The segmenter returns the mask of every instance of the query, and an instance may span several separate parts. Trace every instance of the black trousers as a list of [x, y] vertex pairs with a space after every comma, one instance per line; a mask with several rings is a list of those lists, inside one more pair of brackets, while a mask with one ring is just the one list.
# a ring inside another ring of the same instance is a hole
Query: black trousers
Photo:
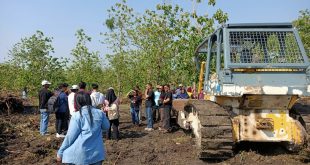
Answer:
[[119, 138], [119, 129], [118, 131], [119, 123], [119, 119], [115, 119], [113, 120], [109, 120], [110, 124], [109, 130], [107, 132], [107, 139], [111, 139], [111, 129], [113, 129], [113, 139], [118, 140]]
[[56, 132], [59, 134], [66, 133], [68, 129], [68, 120], [69, 118], [67, 113], [63, 112], [56, 112]]
[[167, 130], [169, 130], [171, 126], [170, 121], [170, 119], [171, 107], [164, 107], [163, 110], [163, 116], [162, 120], [163, 118], [162, 125], [163, 123], [162, 127]]

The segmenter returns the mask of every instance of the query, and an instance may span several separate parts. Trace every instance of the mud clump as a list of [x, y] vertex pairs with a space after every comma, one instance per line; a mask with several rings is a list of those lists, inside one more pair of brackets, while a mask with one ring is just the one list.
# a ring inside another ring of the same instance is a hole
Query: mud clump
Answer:
[[0, 95], [0, 115], [6, 114], [4, 115], [9, 115], [13, 113], [22, 113], [24, 110], [23, 99], [20, 97], [14, 94], [1, 92]]

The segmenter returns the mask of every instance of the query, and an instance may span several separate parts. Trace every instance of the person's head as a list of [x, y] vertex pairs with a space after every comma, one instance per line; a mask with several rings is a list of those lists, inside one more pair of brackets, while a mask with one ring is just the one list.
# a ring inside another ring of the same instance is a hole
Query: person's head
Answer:
[[51, 83], [48, 81], [47, 80], [43, 80], [41, 83], [42, 86], [47, 89], [47, 87], [48, 89]]
[[73, 85], [70, 90], [72, 91], [70, 92], [76, 93], [79, 89], [78, 85]]
[[86, 83], [82, 81], [79, 83], [79, 88], [82, 89], [84, 89], [85, 91], [86, 87]]
[[168, 84], [167, 83], [164, 87], [164, 91], [166, 92], [170, 91], [170, 85]]
[[93, 91], [94, 90], [98, 90], [98, 84], [93, 83], [92, 86]]
[[112, 103], [113, 104], [117, 98], [116, 96], [113, 88], [109, 88], [107, 91], [106, 99], [109, 103], [109, 105], [110, 107]]
[[181, 93], [184, 94], [185, 93], [185, 89], [183, 88], [181, 88]]
[[190, 93], [192, 92], [192, 88], [190, 86], [187, 88], [187, 92], [191, 92]]
[[151, 83], [147, 83], [146, 88], [147, 90], [152, 89], [152, 84]]
[[183, 88], [183, 84], [179, 84], [179, 89], [182, 89]]
[[61, 89], [61, 91], [66, 92], [68, 88], [68, 84], [66, 83], [62, 83], [61, 85], [60, 83], [59, 89]]
[[156, 85], [157, 91], [161, 92], [162, 90], [162, 86], [161, 85], [157, 85], [157, 87]]
[[137, 90], [133, 90], [132, 93], [133, 96], [137, 96], [138, 95], [138, 91]]
[[91, 108], [90, 108], [92, 104], [91, 100], [90, 95], [84, 92], [78, 92], [76, 93], [75, 102], [77, 106], [77, 109], [80, 113], [81, 117], [82, 115], [82, 107], [87, 106], [89, 117], [90, 115], [91, 126], [93, 123], [93, 117], [91, 112]]
[[53, 94], [56, 96], [60, 95], [59, 94], [59, 89], [58, 88], [54, 88]]
[[84, 92], [78, 92], [77, 91], [75, 100], [78, 107], [78, 109], [79, 111], [81, 107], [86, 106], [91, 106], [91, 100], [90, 95]]
[[138, 90], [139, 92], [140, 88], [137, 84], [134, 89], [134, 90]]

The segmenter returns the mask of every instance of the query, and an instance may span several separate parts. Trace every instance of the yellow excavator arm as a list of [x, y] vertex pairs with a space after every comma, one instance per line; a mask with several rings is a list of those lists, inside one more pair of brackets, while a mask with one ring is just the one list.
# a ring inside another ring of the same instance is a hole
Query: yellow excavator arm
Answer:
[[207, 62], [201, 62], [200, 68], [199, 79], [198, 89], [198, 93], [200, 93], [203, 87], [204, 75], [205, 67], [205, 63]]

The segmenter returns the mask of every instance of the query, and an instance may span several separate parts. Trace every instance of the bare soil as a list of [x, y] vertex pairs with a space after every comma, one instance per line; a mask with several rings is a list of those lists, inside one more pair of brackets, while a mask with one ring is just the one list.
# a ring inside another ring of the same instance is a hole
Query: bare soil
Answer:
[[[227, 160], [208, 161], [204, 161], [197, 159], [196, 155], [194, 142], [190, 134], [178, 129], [171, 133], [163, 133], [157, 130], [159, 123], [155, 123], [155, 130], [151, 132], [144, 131], [145, 124], [139, 127], [131, 125], [131, 119], [129, 115], [129, 109], [127, 105], [122, 105], [121, 108], [120, 130], [122, 138], [118, 141], [111, 140], [105, 141], [105, 145], [107, 153], [107, 159], [103, 164], [165, 164], [169, 165], [172, 164], [181, 165], [190, 164], [194, 165], [211, 164], [295, 164], [309, 164], [310, 156], [310, 152], [306, 150], [296, 153], [289, 153], [279, 145], [270, 143], [266, 144], [241, 144], [234, 157]], [[9, 116], [0, 116], [0, 164], [56, 164], [56, 153], [63, 140], [55, 138], [55, 131], [54, 127], [55, 119], [54, 115], [50, 115], [49, 131], [51, 135], [42, 137], [39, 133], [39, 124], [40, 114], [13, 114]]]

